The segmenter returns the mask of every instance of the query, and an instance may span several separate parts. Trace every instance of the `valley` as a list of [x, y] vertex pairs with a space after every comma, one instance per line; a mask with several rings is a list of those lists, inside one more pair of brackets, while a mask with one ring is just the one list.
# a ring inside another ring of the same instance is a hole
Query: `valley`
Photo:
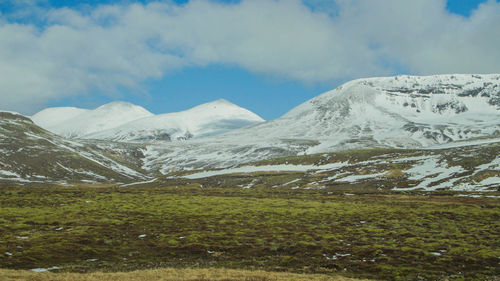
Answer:
[[[254, 113], [224, 100], [217, 100], [180, 112], [155, 115], [141, 107], [126, 102], [113, 102], [94, 109], [70, 108], [48, 108], [30, 117], [13, 112], [0, 112], [0, 268], [31, 271], [0, 271], [13, 276], [50, 271], [53, 276], [82, 273], [86, 276], [140, 270], [143, 274], [159, 269], [196, 271], [232, 269], [266, 273], [259, 277], [238, 277], [233, 280], [281, 280], [274, 272], [294, 273], [296, 279], [341, 280], [345, 278], [384, 280], [496, 280], [500, 275], [500, 199], [500, 75], [478, 75], [397, 76], [354, 80], [302, 104], [276, 120], [265, 121]], [[213, 280], [195, 277], [191, 280]]]

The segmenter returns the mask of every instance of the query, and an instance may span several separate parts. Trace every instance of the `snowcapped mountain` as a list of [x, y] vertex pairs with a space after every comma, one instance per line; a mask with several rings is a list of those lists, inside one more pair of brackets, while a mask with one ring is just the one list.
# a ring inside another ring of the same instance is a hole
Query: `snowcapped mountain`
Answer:
[[146, 117], [153, 116], [153, 114], [142, 107], [126, 102], [116, 101], [101, 106], [93, 110], [89, 110], [69, 107], [55, 108], [48, 108], [32, 116], [32, 120], [38, 125], [52, 132], [65, 137], [72, 138], [80, 138], [86, 135], [116, 127], [134, 120]]
[[[142, 108], [126, 103], [112, 103], [93, 110], [81, 110], [73, 108], [48, 109], [32, 117], [40, 123], [58, 128], [63, 135], [80, 136], [78, 142], [55, 135], [38, 127], [27, 118], [14, 113], [0, 112], [0, 182], [124, 182], [129, 181], [150, 182], [144, 173], [157, 176], [179, 170], [185, 170], [234, 167], [245, 163], [287, 156], [306, 155], [362, 148], [411, 148], [399, 149], [367, 150], [372, 157], [362, 161], [355, 155], [363, 155], [363, 149], [337, 155], [353, 155], [347, 160], [337, 159], [325, 182], [363, 182], [369, 179], [381, 184], [399, 189], [442, 189], [480, 190], [498, 188], [500, 156], [498, 152], [500, 141], [500, 75], [470, 75], [402, 76], [354, 80], [304, 103], [278, 119], [266, 122], [256, 115], [224, 100], [220, 100], [177, 113], [153, 115]], [[395, 162], [401, 171], [397, 186], [388, 175]], [[182, 142], [150, 142], [154, 140], [171, 140], [190, 139]], [[314, 155], [311, 159], [330, 156]]]
[[327, 139], [330, 145], [348, 147], [353, 143], [354, 147], [367, 146], [413, 147], [420, 147], [477, 137], [488, 136], [500, 133], [500, 75], [438, 75], [425, 77], [411, 76], [361, 79], [352, 81], [308, 101], [292, 110], [279, 119], [254, 128], [252, 133], [261, 137], [282, 138], [303, 138], [321, 140]]
[[73, 107], [55, 107], [53, 108], [47, 108], [35, 114], [30, 118], [39, 126], [46, 128], [50, 128], [54, 127], [83, 113], [89, 111], [88, 109], [84, 109]]
[[479, 138], [500, 138], [500, 74], [490, 75], [462, 75], [406, 76], [360, 79], [349, 82], [331, 91], [325, 93], [300, 105], [278, 119], [216, 136], [188, 142], [181, 145], [173, 143], [160, 146], [150, 146], [145, 151], [147, 166], [166, 171], [176, 167], [198, 168], [211, 167], [226, 167], [248, 162], [283, 156], [318, 153], [349, 149], [381, 147], [418, 148], [454, 143], [461, 145], [464, 141]]
[[264, 122], [262, 118], [248, 110], [240, 107], [225, 100], [222, 99], [203, 104], [182, 112], [171, 113], [155, 115], [143, 108], [126, 102], [113, 102], [91, 110], [81, 109], [72, 107], [48, 108], [32, 116], [33, 121], [38, 125], [54, 133], [70, 138], [97, 139], [130, 142], [171, 141], [202, 137], [224, 133], [232, 130], [259, 123]]
[[224, 133], [232, 130], [259, 123], [264, 122], [262, 118], [248, 110], [240, 107], [225, 100], [222, 99], [200, 105], [185, 111], [180, 112], [156, 115], [136, 120], [108, 130], [101, 131], [83, 136], [84, 138], [132, 142], [136, 142], [162, 140], [181, 140], [202, 137]]
[[47, 131], [37, 126], [28, 118], [19, 114], [6, 112], [0, 112], [0, 184], [5, 183], [9, 184], [16, 183], [28, 184], [33, 183], [66, 183], [127, 182], [147, 179], [144, 172], [130, 163], [106, 156], [100, 151], [90, 146], [68, 140]]

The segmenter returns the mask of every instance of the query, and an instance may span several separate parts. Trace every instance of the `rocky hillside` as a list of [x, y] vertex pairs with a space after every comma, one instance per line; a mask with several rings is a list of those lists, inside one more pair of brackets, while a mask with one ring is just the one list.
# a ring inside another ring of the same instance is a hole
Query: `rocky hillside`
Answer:
[[329, 153], [281, 158], [246, 164], [238, 167], [232, 168], [180, 173], [178, 178], [167, 177], [165, 185], [169, 185], [168, 181], [183, 179], [191, 183], [195, 182], [204, 186], [232, 187], [237, 186], [244, 188], [261, 187], [300, 189], [325, 189], [338, 192], [342, 191], [346, 192], [353, 191], [361, 192], [380, 191], [441, 191], [445, 190], [460, 191], [481, 191], [500, 192], [500, 142], [493, 143], [438, 149], [398, 149], [386, 148], [353, 150]]
[[143, 180], [147, 178], [142, 170], [137, 168], [132, 164], [121, 161], [117, 158], [111, 158], [99, 151], [88, 146], [59, 137], [37, 126], [28, 118], [15, 113], [5, 112], [0, 112], [0, 183], [7, 184], [18, 183], [22, 184], [39, 183], [102, 183], [125, 182]]

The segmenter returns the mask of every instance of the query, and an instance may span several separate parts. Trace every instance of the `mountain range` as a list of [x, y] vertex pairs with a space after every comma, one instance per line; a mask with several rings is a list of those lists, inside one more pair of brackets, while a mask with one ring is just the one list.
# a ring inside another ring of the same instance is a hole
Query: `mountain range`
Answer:
[[[265, 121], [254, 113], [224, 100], [207, 103], [182, 112], [154, 115], [142, 107], [123, 102], [113, 102], [92, 110], [69, 107], [45, 109], [31, 117], [34, 123], [25, 116], [5, 112], [0, 116], [4, 141], [0, 148], [17, 157], [26, 151], [27, 147], [39, 154], [64, 151], [69, 154], [61, 158], [68, 159], [70, 153], [76, 162], [67, 171], [67, 176], [53, 176], [53, 181], [71, 181], [70, 170], [95, 173], [101, 176], [88, 178], [75, 176], [75, 180], [124, 182], [148, 180], [180, 170], [227, 168], [251, 162], [289, 156], [306, 155], [352, 149], [372, 149], [389, 148], [434, 150], [500, 142], [500, 75], [455, 74], [451, 75], [419, 76], [402, 76], [360, 79], [349, 82], [304, 103], [276, 120]], [[23, 170], [35, 169], [28, 164], [19, 162], [19, 169], [7, 169], [8, 160], [4, 153], [1, 158], [3, 178], [16, 178], [28, 180]], [[497, 176], [499, 159], [497, 154], [490, 162], [493, 179]], [[50, 172], [33, 171], [30, 175], [50, 178]], [[79, 161], [87, 159], [100, 167], [95, 169]], [[49, 159], [51, 165], [68, 167], [59, 160], [55, 162]], [[106, 175], [97, 173], [101, 169], [106, 169]], [[462, 149], [459, 154], [467, 153]]]
[[369, 148], [427, 148], [446, 145], [464, 145], [468, 141], [480, 138], [491, 138], [496, 139], [500, 137], [500, 75], [464, 75], [402, 76], [354, 80], [304, 103], [293, 109], [280, 118], [212, 137], [194, 140], [187, 143], [167, 143], [160, 145], [150, 145], [146, 151], [144, 168], [168, 171], [179, 167], [195, 169], [208, 168], [222, 168], [243, 163], [287, 156], [319, 153], [350, 149]]
[[225, 100], [222, 99], [203, 104], [182, 112], [155, 115], [142, 107], [125, 102], [112, 102], [91, 110], [69, 107], [46, 108], [31, 117], [36, 124], [54, 133], [70, 138], [96, 139], [129, 142], [140, 142], [184, 140], [218, 134], [265, 121], [255, 114]]

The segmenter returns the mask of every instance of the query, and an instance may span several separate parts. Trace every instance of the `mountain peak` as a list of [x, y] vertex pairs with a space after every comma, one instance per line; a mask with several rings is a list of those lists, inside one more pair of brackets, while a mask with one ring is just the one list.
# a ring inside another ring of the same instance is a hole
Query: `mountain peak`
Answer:
[[335, 89], [322, 94], [296, 107], [280, 118], [253, 128], [252, 135], [269, 138], [295, 138], [328, 139], [328, 146], [344, 148], [379, 146], [414, 147], [427, 146], [478, 137], [486, 137], [495, 134], [500, 128], [500, 74], [449, 74], [447, 75], [419, 76], [400, 76], [358, 79], [346, 83]]
[[211, 102], [205, 103], [207, 105], [224, 105], [233, 106], [237, 106], [237, 105], [225, 99], [221, 98], [216, 100], [215, 100]]
[[191, 114], [195, 115], [204, 116], [207, 118], [223, 118], [234, 119], [234, 118], [251, 120], [257, 122], [261, 122], [266, 121], [256, 114], [231, 102], [224, 99], [219, 99], [214, 101], [202, 104], [181, 112], [175, 113], [176, 114]]
[[31, 118], [34, 123], [46, 129], [50, 130], [50, 128], [54, 127], [83, 113], [89, 111], [88, 109], [85, 109], [73, 107], [53, 107], [49, 108], [46, 108], [35, 114]]
[[93, 110], [91, 110], [69, 107], [51, 108], [43, 110], [32, 117], [36, 124], [53, 132], [64, 136], [73, 138], [115, 127], [134, 120], [154, 115], [142, 107], [127, 102], [119, 101], [109, 103], [105, 104]]
[[[39, 122], [44, 120], [63, 119], [63, 122], [58, 122], [55, 126], [49, 127], [51, 131], [64, 136], [74, 138], [86, 138], [109, 139], [121, 141], [138, 141], [171, 140], [191, 138], [223, 133], [231, 130], [265, 121], [249, 110], [240, 107], [224, 99], [219, 99], [214, 101], [199, 105], [185, 111], [155, 115], [140, 106], [125, 101], [116, 101], [105, 104], [93, 110], [86, 110], [82, 113], [77, 115], [74, 108], [62, 108], [45, 110], [35, 115], [39, 125], [43, 127], [49, 122]], [[74, 118], [67, 118], [71, 113]], [[62, 115], [65, 118], [54, 118]]]
[[95, 109], [110, 108], [128, 108], [141, 107], [129, 102], [123, 101], [113, 101], [111, 102], [110, 102], [100, 106], [97, 108]]
[[225, 99], [221, 98], [213, 101], [201, 104], [190, 109], [187, 110], [190, 110], [195, 108], [204, 107], [214, 107], [214, 108], [218, 106], [233, 107], [242, 108], [237, 105]]

